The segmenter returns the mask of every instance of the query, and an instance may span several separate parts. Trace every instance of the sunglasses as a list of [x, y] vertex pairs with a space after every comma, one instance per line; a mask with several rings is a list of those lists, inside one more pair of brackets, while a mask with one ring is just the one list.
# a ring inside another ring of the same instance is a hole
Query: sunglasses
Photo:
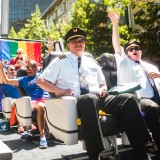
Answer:
[[127, 51], [132, 52], [133, 50], [137, 51], [141, 49], [140, 48], [139, 46], [137, 46], [127, 49]]
[[10, 71], [15, 71], [15, 69], [10, 69]]
[[18, 52], [20, 53], [16, 52], [18, 53], [16, 54], [21, 54], [23, 52]]

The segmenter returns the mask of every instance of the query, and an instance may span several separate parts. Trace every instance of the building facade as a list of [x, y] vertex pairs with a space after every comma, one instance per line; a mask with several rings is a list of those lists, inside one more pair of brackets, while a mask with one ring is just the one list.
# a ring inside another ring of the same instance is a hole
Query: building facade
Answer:
[[42, 18], [45, 19], [47, 29], [48, 28], [51, 22], [57, 23], [55, 22], [59, 19], [61, 19], [63, 24], [64, 21], [65, 22], [69, 23], [70, 21], [70, 16], [71, 8], [72, 4], [76, 2], [76, 0], [53, 0], [52, 4], [43, 12], [45, 13], [42, 13]]
[[24, 22], [25, 24], [26, 20], [31, 18], [31, 14], [34, 13], [34, 12], [36, 8], [36, 4], [37, 4], [42, 14], [45, 10], [46, 10], [53, 1], [54, 0], [2, 0], [1, 9], [1, 19], [2, 23], [1, 30], [1, 35], [3, 36], [8, 35], [10, 28], [13, 26], [16, 32], [18, 32], [23, 26], [24, 28]]
[[[62, 19], [62, 23], [64, 21], [69, 23], [70, 15], [70, 13], [71, 5], [77, 1], [75, 0], [53, 0], [52, 4], [48, 7], [42, 15], [42, 17], [44, 20], [45, 18], [46, 24], [47, 29], [52, 21], [55, 22], [60, 18]], [[125, 18], [123, 19], [123, 23], [126, 24], [134, 30], [139, 28], [140, 27], [136, 24], [135, 17], [136, 9], [132, 9], [129, 5], [128, 8], [125, 14]], [[95, 3], [102, 1], [100, 0], [90, 0], [90, 2]], [[154, 1], [160, 5], [160, 0], [154, 0]]]

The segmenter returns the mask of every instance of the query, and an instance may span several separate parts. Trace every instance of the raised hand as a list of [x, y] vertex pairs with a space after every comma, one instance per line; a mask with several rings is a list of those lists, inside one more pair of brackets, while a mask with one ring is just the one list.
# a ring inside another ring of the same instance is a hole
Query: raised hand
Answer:
[[109, 17], [112, 23], [117, 23], [117, 25], [120, 19], [120, 13], [118, 12], [113, 11], [109, 11], [108, 13], [108, 17]]
[[54, 45], [54, 41], [51, 39], [46, 43], [44, 43], [44, 44], [47, 48], [49, 52], [53, 51], [54, 46], [52, 45]]

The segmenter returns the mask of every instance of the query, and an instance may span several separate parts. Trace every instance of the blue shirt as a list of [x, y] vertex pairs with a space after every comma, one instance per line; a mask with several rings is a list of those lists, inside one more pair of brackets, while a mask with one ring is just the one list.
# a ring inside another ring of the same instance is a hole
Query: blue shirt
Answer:
[[40, 74], [35, 75], [37, 76], [32, 77], [26, 76], [18, 78], [19, 84], [20, 87], [24, 88], [25, 91], [27, 95], [31, 97], [32, 100], [45, 99], [51, 98], [50, 97], [49, 93], [40, 88], [36, 83], [37, 80]]
[[16, 99], [21, 97], [17, 89], [17, 87], [12, 85], [2, 83], [4, 84], [1, 85], [7, 95], [7, 97], [15, 98]]

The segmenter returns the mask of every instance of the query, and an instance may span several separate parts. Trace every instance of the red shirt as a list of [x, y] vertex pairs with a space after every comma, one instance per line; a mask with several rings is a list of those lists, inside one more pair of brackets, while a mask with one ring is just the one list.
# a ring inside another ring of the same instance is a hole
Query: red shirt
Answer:
[[[22, 58], [15, 57], [17, 58], [12, 58], [10, 61], [10, 65], [15, 65], [19, 59], [20, 60], [25, 61], [25, 60], [22, 56]], [[22, 67], [18, 66], [15, 66], [15, 69], [17, 70]]]

